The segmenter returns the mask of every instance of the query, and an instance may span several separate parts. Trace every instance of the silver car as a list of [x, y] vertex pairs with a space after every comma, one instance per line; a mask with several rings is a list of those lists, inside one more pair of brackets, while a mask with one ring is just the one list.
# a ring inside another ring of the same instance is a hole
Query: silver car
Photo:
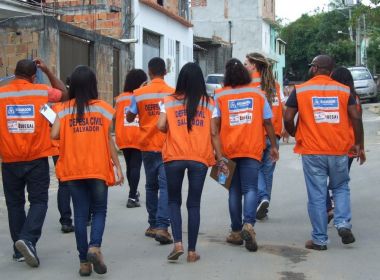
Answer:
[[367, 68], [362, 66], [358, 66], [356, 67], [352, 67], [348, 68], [350, 71], [353, 77], [355, 89], [361, 100], [368, 99], [373, 102], [377, 102], [377, 86], [371, 74]]
[[216, 89], [221, 88], [223, 87], [224, 75], [225, 74], [209, 74], [206, 78], [206, 90], [208, 95], [210, 96], [214, 96], [215, 92]]

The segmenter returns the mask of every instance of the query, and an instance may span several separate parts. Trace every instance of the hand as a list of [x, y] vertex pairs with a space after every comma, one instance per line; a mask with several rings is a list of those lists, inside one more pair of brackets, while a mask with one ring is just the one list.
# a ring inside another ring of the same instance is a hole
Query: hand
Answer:
[[289, 143], [289, 138], [290, 136], [288, 132], [284, 129], [281, 134], [282, 139], [284, 143], [287, 142], [285, 143]]
[[122, 185], [124, 182], [124, 176], [123, 174], [120, 166], [119, 166], [117, 167], [116, 168], [116, 178], [117, 176], [116, 180], [115, 185]]
[[360, 146], [358, 145], [354, 145], [350, 148], [349, 153], [350, 154], [354, 155], [352, 156], [355, 157], [359, 157], [360, 153]]
[[360, 149], [359, 156], [358, 160], [360, 160], [359, 163], [361, 166], [366, 160], [365, 150], [364, 149]]
[[39, 58], [36, 58], [34, 61], [37, 67], [41, 69], [43, 72], [47, 72], [48, 71], [48, 67], [47, 66], [43, 60]]
[[273, 163], [274, 162], [275, 162], [279, 160], [279, 153], [277, 148], [275, 147], [271, 147], [270, 152], [270, 157]]

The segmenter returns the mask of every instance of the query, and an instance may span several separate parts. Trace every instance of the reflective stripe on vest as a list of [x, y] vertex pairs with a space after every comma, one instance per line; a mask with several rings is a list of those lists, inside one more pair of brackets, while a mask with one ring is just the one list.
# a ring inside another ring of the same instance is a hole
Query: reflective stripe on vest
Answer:
[[348, 88], [335, 85], [327, 85], [329, 86], [323, 85], [310, 85], [302, 87], [297, 87], [296, 92], [297, 94], [308, 91], [341, 91], [350, 94], [350, 89]]
[[139, 95], [135, 97], [136, 101], [136, 102], [145, 101], [143, 100], [157, 99], [161, 99], [168, 95], [173, 94], [171, 93], [146, 93]]
[[262, 97], [265, 98], [265, 94], [263, 94], [261, 90], [258, 88], [254, 88], [250, 87], [248, 88], [243, 88], [231, 89], [222, 91], [215, 95], [216, 98], [220, 98], [226, 95], [244, 93], [251, 93], [253, 92], [258, 94]]
[[46, 90], [22, 90], [20, 91], [16, 91], [0, 93], [0, 98], [4, 98], [21, 97], [36, 96], [47, 97], [48, 95], [48, 91]]
[[131, 96], [124, 96], [117, 98], [116, 103], [117, 103], [124, 101], [129, 100], [133, 97]]
[[[101, 106], [93, 105], [89, 105], [89, 111], [86, 112], [93, 112], [100, 113], [105, 117], [110, 120], [112, 120], [113, 116], [112, 114], [102, 107]], [[71, 106], [70, 107], [63, 110], [58, 113], [59, 118], [61, 119], [66, 116], [74, 113], [74, 108], [75, 107]]]
[[[166, 103], [165, 104], [165, 108], [170, 108], [178, 106], [183, 106], [184, 104], [184, 102], [179, 100], [173, 100], [175, 101], [170, 101]], [[205, 102], [201, 102], [203, 101], [201, 100], [198, 105], [198, 107], [204, 107], [208, 109], [209, 109], [212, 113], [215, 107], [215, 106], [210, 103], [207, 104], [207, 106], [204, 106]]]

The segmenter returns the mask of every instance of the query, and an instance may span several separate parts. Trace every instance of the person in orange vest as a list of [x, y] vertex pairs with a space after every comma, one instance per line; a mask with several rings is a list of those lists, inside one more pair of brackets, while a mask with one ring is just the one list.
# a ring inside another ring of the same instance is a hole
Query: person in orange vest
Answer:
[[[258, 174], [264, 148], [264, 128], [271, 142], [270, 157], [272, 161], [277, 161], [279, 157], [278, 151], [276, 145], [276, 138], [271, 120], [272, 114], [270, 107], [264, 92], [251, 84], [251, 78], [247, 70], [239, 60], [232, 59], [227, 62], [225, 74], [224, 87], [216, 92], [215, 101], [219, 117], [215, 119], [222, 145], [222, 151], [225, 156], [236, 162], [236, 168], [234, 173], [229, 191], [229, 206], [232, 232], [227, 238], [227, 242], [238, 245], [242, 245], [244, 239], [246, 249], [250, 251], [257, 251], [257, 245], [254, 228], [256, 217], [258, 185]], [[243, 206], [242, 199], [244, 200]]]
[[[350, 87], [350, 93], [354, 98], [356, 102], [356, 108], [362, 117], [362, 108], [360, 103], [360, 99], [358, 95], [355, 90], [353, 78], [351, 72], [347, 68], [343, 67], [337, 67], [331, 74], [331, 78], [336, 81]], [[333, 197], [330, 197], [330, 194], [328, 190], [326, 201], [326, 205], [328, 213], [328, 224], [333, 218], [334, 214], [332, 201]], [[360, 159], [360, 163], [363, 164], [366, 160], [364, 145], [364, 140], [363, 138], [360, 145], [360, 153], [359, 155]], [[354, 159], [357, 155], [350, 153], [348, 155], [349, 159], [348, 160], [348, 170], [350, 171], [351, 166]], [[350, 122], [350, 136], [352, 140], [353, 145], [355, 140], [354, 137], [354, 131]], [[362, 137], [364, 138], [364, 132]]]
[[[0, 156], [2, 160], [2, 180], [8, 213], [9, 227], [14, 249], [13, 259], [17, 261], [25, 260], [27, 264], [33, 267], [39, 267], [39, 260], [36, 249], [36, 245], [40, 237], [48, 206], [48, 190], [50, 182], [48, 156], [52, 155], [53, 151], [49, 135], [49, 122], [39, 111], [42, 106], [49, 102], [57, 102], [68, 98], [64, 84], [58, 79], [41, 59], [32, 60], [24, 59], [17, 62], [15, 70], [15, 79], [7, 85], [0, 87]], [[38, 67], [47, 75], [52, 87], [42, 84], [34, 84]], [[28, 198], [30, 205], [28, 214], [25, 213], [25, 186], [27, 186]]]
[[116, 99], [115, 130], [117, 146], [122, 150], [125, 160], [127, 169], [126, 173], [129, 186], [130, 187], [129, 196], [126, 206], [128, 208], [140, 207], [138, 187], [142, 162], [140, 147], [140, 132], [138, 115], [132, 123], [127, 122], [127, 115], [128, 109], [131, 103], [131, 99], [133, 95], [133, 91], [138, 88], [147, 81], [147, 76], [143, 70], [139, 69], [133, 69], [126, 76], [124, 87], [124, 92], [119, 95]]
[[[182, 238], [182, 221], [181, 212], [183, 179], [187, 168], [189, 184], [188, 196], [186, 205], [188, 212], [188, 251], [187, 262], [194, 262], [201, 258], [196, 252], [196, 246], [200, 223], [200, 205], [202, 192], [208, 168], [216, 163], [212, 145], [211, 126], [211, 121], [215, 107], [214, 102], [207, 94], [203, 74], [199, 66], [194, 63], [187, 63], [182, 68], [179, 74], [175, 93], [165, 97], [161, 107], [160, 117], [157, 125], [159, 130], [167, 134], [162, 151], [167, 180], [169, 201], [169, 210], [174, 242], [174, 248], [167, 258], [170, 262], [176, 260], [184, 253]], [[220, 144], [216, 148], [216, 154], [218, 159], [222, 160]]]
[[161, 244], [169, 244], [174, 243], [168, 229], [170, 223], [169, 219], [168, 200], [166, 176], [162, 159], [162, 149], [166, 135], [157, 129], [157, 123], [160, 114], [159, 101], [163, 102], [164, 97], [174, 93], [174, 89], [166, 84], [164, 80], [166, 73], [166, 68], [164, 60], [158, 57], [150, 59], [148, 66], [148, 72], [151, 82], [147, 85], [134, 91], [130, 107], [127, 116], [127, 122], [133, 122], [136, 116], [139, 115], [140, 135], [140, 144], [145, 172], [146, 178], [146, 205], [148, 213], [148, 219], [149, 227], [145, 232], [145, 236], [154, 238]]
[[[363, 138], [363, 126], [361, 117], [356, 108], [356, 103], [350, 92], [350, 88], [331, 79], [330, 74], [334, 66], [334, 60], [329, 55], [320, 55], [315, 57], [310, 65], [309, 73], [312, 77], [309, 81], [297, 86], [288, 99], [286, 104], [287, 108], [285, 114], [285, 126], [290, 135], [296, 137], [295, 153], [301, 154], [304, 173], [308, 196], [308, 212], [312, 227], [312, 239], [305, 243], [305, 248], [317, 250], [326, 250], [328, 241], [327, 228], [327, 222], [326, 199], [328, 188], [331, 188], [335, 200], [334, 219], [334, 224], [344, 244], [349, 244], [356, 241], [351, 230], [351, 216], [348, 165], [348, 153], [351, 149], [356, 155], [361, 156], [360, 146]], [[355, 144], [353, 147], [350, 135], [350, 121], [351, 121], [355, 136]], [[298, 112], [298, 123], [296, 128], [293, 120]]]
[[[98, 99], [97, 81], [94, 73], [88, 66], [77, 66], [71, 76], [71, 81], [69, 91], [70, 100], [62, 104], [58, 110], [58, 114], [51, 130], [51, 138], [59, 141], [59, 158], [56, 165], [57, 178], [70, 188], [74, 210], [75, 233], [80, 262], [79, 274], [86, 277], [92, 273], [92, 265], [95, 273], [102, 274], [107, 273], [107, 267], [104, 262], [100, 249], [105, 225], [107, 206], [108, 186], [122, 184], [124, 180], [116, 148], [111, 133], [112, 122], [114, 110], [108, 103]], [[90, 243], [87, 238], [87, 221], [91, 205], [92, 215]], [[115, 179], [114, 169], [115, 165], [117, 178]]]
[[[270, 63], [261, 53], [251, 53], [246, 55], [245, 66], [251, 75], [252, 79], [252, 85], [261, 88], [266, 94], [267, 99], [271, 107], [273, 115], [272, 120], [276, 136], [276, 146], [279, 150], [279, 139], [284, 135], [283, 122], [283, 112], [285, 109], [285, 98], [283, 93], [279, 84], [275, 79], [273, 75]], [[258, 205], [256, 215], [257, 219], [262, 220], [267, 217], [268, 210], [271, 198], [273, 180], [273, 176], [276, 164], [270, 158], [270, 152], [271, 144], [268, 136], [265, 134], [265, 141], [266, 145], [264, 151], [259, 171], [258, 188]]]

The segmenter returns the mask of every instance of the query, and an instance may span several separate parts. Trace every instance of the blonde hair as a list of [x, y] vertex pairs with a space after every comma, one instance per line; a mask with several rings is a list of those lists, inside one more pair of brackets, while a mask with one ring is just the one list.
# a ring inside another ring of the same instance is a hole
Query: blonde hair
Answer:
[[253, 52], [255, 53], [250, 53], [246, 55], [246, 57], [251, 64], [254, 64], [258, 72], [260, 73], [261, 77], [261, 88], [266, 94], [269, 104], [272, 105], [272, 103], [275, 97], [276, 93], [276, 84], [271, 65], [267, 59], [266, 58], [266, 57], [259, 53]]

